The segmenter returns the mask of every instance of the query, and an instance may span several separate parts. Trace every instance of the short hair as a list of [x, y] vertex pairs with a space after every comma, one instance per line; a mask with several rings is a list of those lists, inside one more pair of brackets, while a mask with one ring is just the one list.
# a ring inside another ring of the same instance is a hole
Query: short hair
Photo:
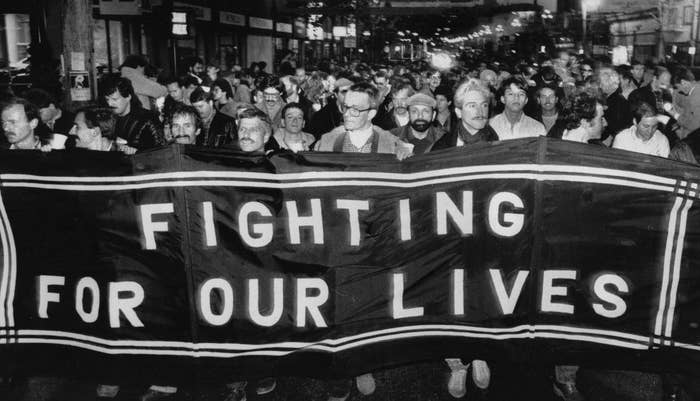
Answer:
[[212, 84], [212, 90], [214, 86], [215, 87], [219, 87], [219, 88], [226, 93], [226, 97], [230, 99], [233, 98], [233, 90], [230, 83], [225, 79], [221, 78], [217, 78]]
[[104, 85], [103, 90], [103, 96], [106, 97], [111, 95], [117, 92], [124, 98], [131, 96], [132, 103], [138, 102], [139, 107], [141, 105], [140, 102], [135, 94], [132, 83], [129, 79], [121, 77], [117, 77], [115, 78], [107, 79]]
[[75, 114], [83, 113], [86, 125], [89, 128], [99, 127], [102, 136], [113, 139], [114, 135], [114, 128], [115, 120], [113, 112], [110, 108], [100, 107], [85, 107], [77, 110]]
[[434, 96], [436, 97], [440, 95], [444, 96], [448, 101], [452, 101], [453, 99], [453, 92], [451, 88], [449, 86], [445, 85], [441, 85], [436, 88], [434, 92]]
[[597, 99], [588, 93], [586, 92], [579, 92], [570, 97], [562, 111], [562, 120], [564, 121], [566, 130], [572, 130], [578, 128], [582, 119], [590, 121], [596, 116], [596, 109]]
[[669, 70], [665, 67], [661, 66], [656, 66], [653, 71], [653, 75], [655, 78], [659, 78], [663, 73], [669, 73], [669, 75], [672, 75]]
[[538, 86], [536, 90], [536, 96], [540, 97], [542, 89], [549, 89], [553, 91], [554, 91], [555, 95], [558, 99], [563, 99], [565, 98], [565, 94], [562, 88], [552, 83], [548, 83], [550, 84], [543, 84]]
[[639, 123], [643, 118], [648, 117], [656, 116], [658, 113], [655, 106], [645, 102], [640, 102], [635, 105], [632, 111], [633, 116], [635, 123]]
[[620, 78], [618, 73], [614, 69], [605, 67], [607, 68], [601, 68], [598, 74], [598, 79], [601, 85], [610, 85], [619, 86], [620, 82]]
[[506, 90], [510, 88], [511, 85], [515, 85], [518, 88], [527, 93], [529, 86], [527, 81], [521, 76], [515, 75], [516, 76], [511, 76], [507, 78], [503, 81], [499, 90], [499, 97], [504, 95]]
[[349, 89], [350, 92], [358, 92], [367, 94], [369, 103], [371, 109], [376, 109], [378, 106], [378, 91], [376, 87], [366, 82], [361, 82], [353, 84]]
[[148, 63], [147, 59], [142, 55], [131, 55], [127, 56], [122, 64], [122, 66], [133, 68], [141, 67], [145, 67], [149, 64]]
[[178, 80], [180, 87], [186, 88], [192, 86], [196, 86], [200, 85], [196, 78], [190, 75], [186, 75], [178, 78]]
[[374, 78], [388, 78], [387, 75], [388, 74], [384, 71], [380, 70], [375, 73]]
[[39, 112], [37, 106], [25, 99], [16, 97], [12, 97], [4, 102], [0, 107], [0, 112], [3, 112], [11, 107], [18, 105], [22, 107], [25, 114], [28, 122], [34, 119], [40, 120]]
[[42, 109], [50, 106], [50, 104], [58, 105], [54, 97], [48, 92], [42, 89], [36, 88], [32, 88], [24, 93], [24, 98], [34, 105], [39, 109]]
[[279, 94], [285, 93], [285, 88], [278, 76], [272, 75], [262, 75], [256, 80], [255, 85], [256, 88], [262, 91], [267, 88], [273, 88], [281, 93]]
[[685, 67], [681, 67], [676, 70], [676, 72], [674, 75], [674, 83], [680, 83], [681, 80], [685, 80], [690, 82], [694, 82], [695, 81], [695, 77], [692, 71], [689, 69]]
[[475, 91], [480, 93], [488, 100], [491, 98], [492, 94], [484, 82], [478, 79], [474, 78], [470, 78], [459, 85], [456, 90], [454, 96], [454, 102], [455, 106], [461, 109], [464, 103], [467, 93]]
[[392, 95], [394, 96], [400, 92], [404, 90], [408, 92], [407, 96], [409, 97], [415, 94], [416, 93], [415, 88], [411, 85], [407, 83], [403, 83], [396, 86], [397, 87], [392, 87]]
[[183, 85], [180, 85], [180, 80], [179, 78], [172, 75], [167, 75], [163, 80], [163, 85], [167, 86], [173, 83], [177, 83], [179, 87]]
[[173, 120], [177, 116], [191, 116], [195, 124], [196, 129], [200, 129], [204, 126], [202, 120], [196, 109], [192, 106], [180, 103], [178, 103], [172, 108], [166, 117], [166, 121], [168, 125], [172, 125]]
[[302, 113], [302, 117], [304, 114], [304, 110], [301, 105], [300, 103], [294, 102], [290, 102], [292, 103], [287, 103], [282, 109], [280, 114], [283, 119], [285, 118], [287, 110], [294, 109], [299, 109]]
[[244, 119], [258, 119], [262, 124], [265, 131], [265, 135], [272, 135], [272, 123], [269, 117], [262, 111], [255, 107], [246, 107], [248, 108], [240, 109], [237, 113], [237, 124], [240, 128], [240, 121]]
[[640, 65], [645, 68], [647, 68], [646, 67], [642, 61], [636, 59], [632, 59], [630, 63], [630, 66], [634, 67], [636, 65]]
[[199, 87], [195, 88], [191, 94], [190, 95], [190, 103], [193, 104], [197, 102], [202, 101], [208, 102], [213, 100], [213, 98], [211, 92], [206, 92], [200, 85]]
[[203, 60], [199, 57], [194, 56], [192, 57], [191, 57], [187, 60], [186, 67], [188, 69], [199, 63], [200, 64], [204, 64]]

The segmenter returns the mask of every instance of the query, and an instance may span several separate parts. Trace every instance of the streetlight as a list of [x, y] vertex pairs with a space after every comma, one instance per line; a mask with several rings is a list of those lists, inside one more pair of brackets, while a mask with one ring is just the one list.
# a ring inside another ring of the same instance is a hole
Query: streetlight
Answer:
[[582, 46], [585, 50], [586, 45], [587, 27], [587, 12], [595, 10], [600, 6], [601, 0], [582, 0], [581, 4], [582, 10]]

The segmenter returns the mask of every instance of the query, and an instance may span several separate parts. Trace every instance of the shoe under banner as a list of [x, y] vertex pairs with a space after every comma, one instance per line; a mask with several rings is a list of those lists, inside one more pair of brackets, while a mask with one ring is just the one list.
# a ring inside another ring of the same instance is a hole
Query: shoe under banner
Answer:
[[253, 157], [229, 151], [174, 146], [130, 157], [115, 153], [7, 151], [0, 156], [0, 353], [2, 374], [64, 374], [111, 379], [134, 377], [154, 383], [278, 376], [350, 377], [380, 368], [446, 357], [553, 364], [579, 364], [623, 368], [692, 372], [700, 360], [700, 216], [698, 203], [700, 168], [659, 158], [593, 146], [540, 138], [500, 142], [437, 152], [399, 162], [389, 155], [313, 153]]

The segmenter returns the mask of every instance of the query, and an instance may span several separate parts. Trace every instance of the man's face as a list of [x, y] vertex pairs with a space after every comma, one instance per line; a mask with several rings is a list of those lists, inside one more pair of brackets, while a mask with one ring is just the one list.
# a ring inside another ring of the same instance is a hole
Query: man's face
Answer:
[[128, 106], [131, 100], [131, 95], [123, 97], [118, 90], [106, 97], [107, 103], [110, 108], [115, 115], [121, 116], [125, 116], [130, 111]]
[[76, 114], [74, 121], [74, 126], [71, 130], [70, 134], [77, 136], [76, 147], [81, 148], [88, 148], [95, 138], [95, 130], [88, 127], [86, 122], [85, 115], [82, 111]]
[[398, 115], [405, 115], [407, 112], [407, 103], [409, 96], [408, 97], [409, 90], [399, 90], [394, 96], [392, 101], [394, 108], [394, 112]]
[[637, 129], [636, 132], [637, 136], [647, 142], [652, 137], [656, 130], [658, 124], [658, 120], [656, 116], [649, 116], [641, 119], [636, 125]]
[[173, 117], [170, 127], [172, 139], [173, 138], [177, 144], [195, 144], [197, 135], [199, 135], [200, 131], [196, 126], [196, 122], [194, 116], [190, 114], [178, 114]]
[[173, 100], [181, 102], [183, 99], [183, 91], [182, 89], [177, 82], [172, 82], [167, 85], [168, 94]]
[[444, 112], [448, 109], [451, 102], [443, 95], [436, 95], [435, 99], [436, 99], [437, 106], [437, 110], [440, 112]]
[[339, 87], [337, 93], [337, 98], [338, 104], [342, 105], [345, 99], [345, 97], [349, 90], [350, 86], [342, 86], [344, 87]]
[[599, 139], [602, 137], [602, 133], [607, 126], [607, 122], [604, 117], [604, 107], [600, 104], [596, 102], [596, 112], [595, 116], [591, 122], [589, 129], [588, 139]]
[[305, 82], [307, 78], [306, 73], [307, 72], [303, 69], [296, 69], [295, 73], [295, 77], [297, 80], [297, 82], [301, 83]]
[[281, 94], [277, 89], [271, 88], [266, 88], [263, 92], [263, 98], [265, 105], [269, 108], [273, 108], [277, 105], [281, 98]]
[[257, 118], [245, 118], [240, 120], [239, 125], [240, 123], [238, 134], [239, 138], [238, 140], [240, 149], [245, 152], [254, 153], [264, 153], [264, 147], [270, 135], [266, 133], [262, 125], [262, 124], [266, 124]]
[[581, 67], [581, 73], [583, 77], [584, 79], [593, 75], [593, 67], [587, 64], [583, 64]]
[[213, 101], [200, 100], [200, 101], [193, 103], [192, 106], [194, 106], [197, 111], [202, 119], [206, 121], [210, 118], [213, 113], [214, 108], [213, 107]]
[[15, 104], [4, 109], [1, 114], [2, 126], [5, 136], [10, 144], [15, 144], [23, 141], [34, 135], [34, 130], [38, 124], [38, 119], [28, 120], [23, 105]]
[[201, 75], [204, 71], [204, 65], [201, 63], [197, 62], [196, 64], [191, 67], [190, 66], [190, 71], [196, 75]]
[[428, 129], [433, 118], [433, 108], [423, 105], [414, 105], [409, 107], [409, 122], [412, 128], [419, 132], [424, 132]]
[[344, 116], [344, 127], [349, 131], [365, 128], [369, 125], [374, 113], [371, 112], [374, 110], [369, 110], [370, 106], [369, 97], [366, 93], [349, 91], [346, 95], [343, 103], [344, 107], [343, 118]]
[[462, 107], [457, 111], [465, 127], [475, 130], [479, 130], [484, 128], [488, 122], [489, 101], [485, 95], [478, 91], [471, 91], [466, 94]]
[[555, 110], [556, 106], [557, 98], [555, 94], [555, 91], [549, 88], [544, 88], [540, 90], [538, 99], [541, 107], [543, 111], [551, 112], [551, 111]]
[[642, 65], [637, 64], [632, 67], [632, 68], [631, 72], [635, 80], [640, 81], [641, 81], [644, 75], [645, 71], [645, 67]]
[[388, 82], [386, 78], [387, 77], [375, 77], [374, 79], [374, 83], [378, 90], [381, 92], [385, 91], [388, 87]]
[[295, 108], [290, 108], [285, 112], [284, 119], [284, 125], [287, 131], [294, 134], [299, 133], [303, 129], [304, 123], [304, 116], [302, 110]]
[[46, 124], [50, 121], [56, 116], [57, 110], [54, 104], [52, 102], [48, 107], [42, 108], [39, 109], [39, 113], [41, 121]]
[[514, 113], [518, 113], [522, 111], [524, 107], [527, 102], [527, 95], [525, 91], [517, 86], [511, 83], [510, 87], [506, 88], [504, 94], [500, 100], [504, 103], [506, 109]]
[[441, 82], [441, 77], [439, 72], [434, 72], [436, 73], [431, 74], [429, 78], [429, 83], [431, 90], [433, 90], [439, 86]]
[[212, 95], [215, 101], [225, 100], [226, 96], [226, 93], [220, 87], [216, 86], [214, 86], [212, 90]]
[[657, 79], [659, 87], [662, 89], [667, 89], [671, 87], [671, 74], [668, 72], [666, 72], [665, 71], [661, 73]]
[[294, 82], [288, 77], [282, 77], [284, 78], [280, 81], [284, 84], [285, 90], [287, 97], [292, 96], [297, 93], [298, 89], [298, 85]]
[[219, 71], [220, 71], [218, 67], [210, 66], [206, 68], [207, 72], [207, 76], [212, 80], [215, 80], [218, 76]]

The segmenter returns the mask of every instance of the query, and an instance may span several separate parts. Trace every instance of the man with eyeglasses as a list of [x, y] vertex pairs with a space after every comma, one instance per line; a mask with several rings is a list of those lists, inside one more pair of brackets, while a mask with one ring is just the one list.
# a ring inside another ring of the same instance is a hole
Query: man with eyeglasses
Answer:
[[522, 77], [514, 76], [507, 79], [502, 83], [501, 96], [501, 101], [505, 106], [504, 111], [491, 119], [489, 123], [498, 135], [499, 140], [504, 140], [540, 136], [546, 136], [546, 131], [544, 125], [538, 121], [524, 114], [523, 110], [528, 100], [527, 92], [528, 84]]
[[343, 116], [341, 108], [345, 98], [345, 95], [353, 84], [353, 82], [346, 78], [340, 78], [335, 83], [334, 96], [335, 94], [335, 101], [331, 100], [322, 108], [318, 112], [314, 113], [310, 120], [306, 126], [307, 132], [313, 135], [318, 140], [324, 134], [343, 124]]
[[389, 132], [372, 124], [372, 118], [376, 115], [377, 99], [377, 89], [369, 83], [363, 82], [351, 86], [344, 99], [341, 109], [344, 120], [343, 125], [322, 136], [315, 146], [315, 150], [349, 153], [387, 153], [394, 154], [401, 160], [411, 155], [412, 147], [405, 143]]

